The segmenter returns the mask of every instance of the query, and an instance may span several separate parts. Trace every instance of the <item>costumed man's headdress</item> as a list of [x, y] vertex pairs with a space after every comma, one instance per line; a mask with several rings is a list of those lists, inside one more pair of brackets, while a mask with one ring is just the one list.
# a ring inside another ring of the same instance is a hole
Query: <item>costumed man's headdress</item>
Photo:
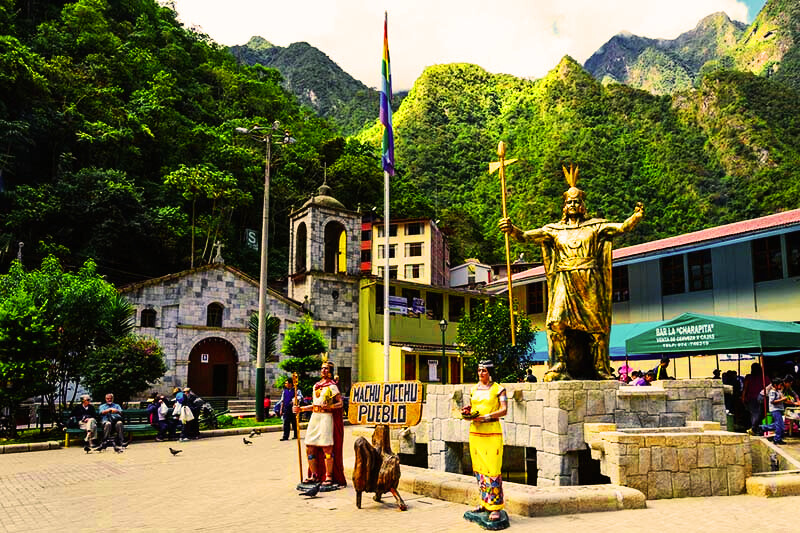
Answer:
[[566, 181], [570, 187], [563, 195], [565, 200], [569, 197], [577, 197], [582, 200], [585, 199], [585, 193], [581, 189], [577, 188], [577, 184], [579, 168], [570, 163], [569, 171], [563, 164], [562, 168]]
[[483, 360], [478, 363], [478, 368], [492, 369], [494, 366], [493, 362], [490, 360]]

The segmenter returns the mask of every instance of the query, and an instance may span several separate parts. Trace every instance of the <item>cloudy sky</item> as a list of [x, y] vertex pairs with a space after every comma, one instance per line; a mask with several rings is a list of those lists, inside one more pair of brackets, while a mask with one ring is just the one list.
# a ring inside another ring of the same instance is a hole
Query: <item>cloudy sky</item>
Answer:
[[508, 73], [520, 77], [538, 78], [554, 67], [563, 56], [568, 54], [581, 63], [616, 33], [624, 31], [647, 37], [671, 39], [695, 26], [700, 19], [714, 12], [723, 11], [736, 20], [751, 22], [766, 0], [371, 0], [173, 0], [181, 21], [188, 26], [197, 26], [217, 42], [226, 45], [243, 44], [256, 34], [279, 46], [304, 41], [322, 50], [344, 70], [370, 87], [379, 87], [384, 11], [389, 14], [389, 42], [394, 90], [409, 89], [426, 66], [443, 63], [464, 62], [474, 63], [494, 73]]

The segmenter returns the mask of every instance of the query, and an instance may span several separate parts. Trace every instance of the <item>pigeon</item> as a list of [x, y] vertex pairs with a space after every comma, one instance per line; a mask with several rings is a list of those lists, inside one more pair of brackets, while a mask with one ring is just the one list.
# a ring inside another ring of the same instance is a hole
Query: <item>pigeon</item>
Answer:
[[243, 442], [245, 445], [249, 445], [252, 444], [252, 441], [249, 440], [245, 437], [243, 437]]
[[91, 448], [90, 448], [89, 444], [86, 444], [83, 449], [87, 454], [91, 452]]
[[250, 432], [249, 437], [252, 438], [255, 436], [260, 436], [261, 433], [260, 430], [258, 430], [254, 429]]
[[169, 450], [172, 455], [175, 456], [182, 452], [182, 450], [176, 450], [169, 447]]
[[320, 483], [316, 483], [313, 487], [304, 492], [300, 492], [299, 495], [304, 496], [311, 498], [312, 497], [316, 497], [320, 489], [321, 485]]

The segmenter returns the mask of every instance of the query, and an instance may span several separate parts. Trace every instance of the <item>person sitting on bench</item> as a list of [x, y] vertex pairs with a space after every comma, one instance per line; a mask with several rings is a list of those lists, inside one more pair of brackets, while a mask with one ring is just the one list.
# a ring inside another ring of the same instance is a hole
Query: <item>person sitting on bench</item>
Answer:
[[78, 423], [80, 429], [86, 431], [85, 441], [87, 445], [91, 445], [97, 437], [97, 429], [96, 412], [94, 407], [91, 403], [91, 398], [87, 393], [80, 397], [81, 403], [74, 408], [71, 415]]
[[105, 403], [99, 406], [99, 413], [102, 417], [103, 428], [104, 432], [104, 442], [109, 440], [112, 430], [117, 432], [116, 442], [120, 446], [124, 445], [124, 430], [122, 416], [122, 409], [118, 404], [114, 403], [114, 394], [108, 393], [105, 397]]

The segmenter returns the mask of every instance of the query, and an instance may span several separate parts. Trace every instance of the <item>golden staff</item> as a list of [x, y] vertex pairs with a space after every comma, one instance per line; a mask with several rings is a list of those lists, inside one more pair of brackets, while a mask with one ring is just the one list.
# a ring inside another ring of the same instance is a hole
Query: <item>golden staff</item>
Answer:
[[[505, 160], [505, 143], [500, 140], [497, 151], [499, 158], [499, 162], [490, 162], [489, 169], [490, 174], [499, 169], [501, 183], [502, 201], [502, 217], [507, 219], [506, 195], [505, 168], [518, 160], [514, 159]], [[512, 286], [512, 277], [510, 255], [510, 242], [508, 233], [504, 233], [507, 271], [510, 318], [511, 334], [512, 345], [515, 345], [515, 331], [513, 301]]]
[[[300, 440], [300, 412], [295, 414], [296, 419], [297, 437], [298, 464], [299, 466], [300, 480], [301, 484], [303, 480], [302, 461], [302, 456]], [[298, 375], [296, 371], [292, 375], [294, 391], [294, 405], [299, 407], [298, 390]]]

